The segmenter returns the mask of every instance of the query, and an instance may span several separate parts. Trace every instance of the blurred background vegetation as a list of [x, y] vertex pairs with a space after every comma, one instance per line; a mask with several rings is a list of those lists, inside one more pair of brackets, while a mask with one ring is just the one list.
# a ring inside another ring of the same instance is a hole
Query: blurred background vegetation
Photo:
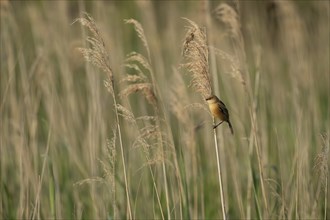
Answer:
[[[326, 219], [330, 209], [328, 198], [329, 134], [329, 1], [323, 1], [146, 1], [1, 1], [0, 126], [0, 218], [5, 219], [48, 219], [52, 218], [97, 219], [171, 219], [221, 219], [216, 160], [212, 132], [212, 121], [204, 99], [189, 86], [190, 78], [183, 67], [182, 47], [188, 23], [182, 17], [189, 18], [206, 31], [210, 48], [218, 48], [220, 56], [211, 49], [209, 59], [215, 94], [221, 98], [229, 109], [235, 134], [231, 135], [227, 125], [219, 126], [218, 132], [227, 216], [232, 219], [258, 218], [287, 219]], [[92, 34], [75, 20], [84, 16], [85, 11], [93, 18], [104, 41], [114, 79], [114, 97], [103, 84], [107, 77], [102, 70], [86, 62], [77, 48], [91, 46], [85, 39]], [[149, 71], [140, 63], [134, 61], [150, 84], [157, 103], [150, 103], [145, 90], [136, 93], [122, 94], [131, 85], [126, 76], [136, 76], [136, 71], [125, 58], [134, 51], [146, 57], [153, 71]], [[141, 23], [148, 46], [144, 45], [131, 23], [126, 25], [124, 19], [132, 18]], [[265, 193], [260, 187], [265, 184]]]

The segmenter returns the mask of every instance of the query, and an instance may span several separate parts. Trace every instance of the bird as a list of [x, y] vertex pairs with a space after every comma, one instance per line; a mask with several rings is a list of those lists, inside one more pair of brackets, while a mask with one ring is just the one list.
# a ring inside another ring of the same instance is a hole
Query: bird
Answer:
[[217, 118], [221, 120], [219, 123], [213, 126], [213, 129], [215, 129], [221, 124], [224, 122], [227, 122], [231, 131], [232, 134], [234, 134], [234, 132], [229, 118], [229, 114], [228, 110], [223, 102], [215, 95], [211, 95], [210, 97], [206, 98], [209, 108], [214, 118]]

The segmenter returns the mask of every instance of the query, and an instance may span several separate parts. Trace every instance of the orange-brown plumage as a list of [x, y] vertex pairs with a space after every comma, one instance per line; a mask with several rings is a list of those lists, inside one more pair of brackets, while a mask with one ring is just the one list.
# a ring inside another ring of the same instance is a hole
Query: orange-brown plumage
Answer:
[[213, 95], [208, 98], [206, 98], [206, 100], [209, 106], [209, 108], [213, 116], [213, 117], [217, 118], [221, 120], [218, 124], [214, 126], [214, 129], [218, 126], [223, 122], [227, 122], [231, 130], [232, 135], [234, 132], [231, 124], [229, 118], [229, 114], [228, 110], [225, 105], [217, 96]]

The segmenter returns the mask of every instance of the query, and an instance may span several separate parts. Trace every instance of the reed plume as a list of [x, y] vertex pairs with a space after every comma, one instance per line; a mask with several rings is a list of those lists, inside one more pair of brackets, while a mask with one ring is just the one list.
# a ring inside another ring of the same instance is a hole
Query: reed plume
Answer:
[[[90, 62], [94, 65], [102, 70], [106, 74], [107, 78], [105, 82], [105, 86], [108, 90], [112, 96], [114, 101], [114, 106], [116, 118], [116, 122], [118, 133], [120, 149], [124, 175], [124, 179], [127, 203], [127, 208], [128, 218], [132, 219], [131, 203], [130, 196], [127, 174], [126, 164], [125, 160], [124, 153], [122, 138], [121, 129], [119, 121], [119, 116], [117, 106], [117, 99], [114, 90], [114, 78], [112, 69], [110, 65], [110, 61], [103, 38], [98, 28], [94, 19], [86, 13], [84, 13], [84, 17], [78, 18], [73, 23], [78, 22], [83, 26], [87, 27], [87, 29], [91, 32], [92, 36], [87, 38], [87, 42], [90, 44], [90, 48], [77, 48], [83, 55], [87, 62]], [[114, 210], [116, 210], [115, 203], [114, 201]]]
[[231, 64], [233, 71], [233, 76], [238, 79], [244, 86], [246, 83], [245, 75], [247, 74], [246, 59], [246, 55], [244, 47], [244, 41], [243, 36], [241, 31], [241, 27], [240, 16], [236, 10], [226, 3], [221, 3], [215, 8], [214, 13], [216, 18], [220, 23], [224, 25], [225, 32], [229, 37], [231, 39], [231, 43], [234, 49], [234, 53], [235, 59], [234, 59], [220, 51], [220, 54], [218, 50], [218, 55], [223, 56], [227, 59], [233, 64]]
[[329, 164], [328, 166], [329, 158], [329, 148], [330, 150], [329, 143], [329, 139], [328, 135], [325, 133], [321, 135], [322, 137], [323, 146], [321, 152], [316, 156], [314, 165], [314, 169], [318, 175], [318, 185], [316, 194], [316, 198], [314, 204], [312, 212], [314, 214], [321, 191], [325, 192], [324, 193], [324, 219], [327, 219], [327, 214], [328, 194]]
[[[186, 61], [183, 65], [188, 71], [191, 74], [192, 78], [190, 85], [198, 92], [201, 94], [204, 100], [208, 100], [210, 97], [214, 97], [212, 90], [211, 81], [209, 71], [209, 54], [206, 34], [197, 24], [190, 20], [185, 18], [186, 21], [191, 25], [186, 28], [188, 29], [185, 38], [183, 46], [183, 56]], [[222, 215], [223, 219], [226, 219], [226, 211], [224, 199], [224, 195], [222, 183], [221, 165], [220, 163], [218, 142], [217, 139], [217, 130], [213, 129], [215, 147], [217, 163], [219, 184]], [[213, 124], [215, 124], [215, 117], [213, 117]]]
[[[247, 97], [249, 107], [251, 123], [252, 128], [250, 132], [249, 139], [249, 155], [251, 158], [253, 150], [253, 146], [255, 146], [256, 154], [257, 154], [261, 188], [263, 199], [263, 203], [265, 207], [266, 211], [266, 217], [268, 217], [268, 204], [264, 181], [263, 163], [261, 155], [261, 150], [259, 145], [258, 134], [257, 114], [256, 110], [257, 106], [257, 98], [259, 90], [259, 81], [260, 73], [258, 70], [256, 73], [254, 89], [251, 81], [250, 76], [247, 65], [244, 38], [241, 29], [241, 23], [239, 11], [234, 9], [233, 7], [226, 3], [221, 3], [216, 7], [215, 12], [216, 19], [222, 24], [224, 25], [225, 32], [230, 40], [233, 50], [235, 59], [232, 65], [234, 67], [233, 76], [240, 76], [238, 78], [244, 87]], [[247, 196], [250, 201], [252, 194], [252, 174], [250, 174], [247, 186], [248, 195]], [[251, 208], [249, 204], [247, 207], [247, 218], [250, 218], [251, 212]], [[239, 8], [239, 2], [237, 2], [236, 8]], [[250, 166], [251, 172], [252, 170], [252, 166]], [[238, 71], [240, 74], [236, 74]], [[257, 66], [260, 62], [256, 64]]]
[[[142, 136], [149, 135], [155, 136], [157, 141], [156, 145], [158, 145], [160, 150], [160, 156], [164, 181], [163, 180], [164, 185], [167, 214], [168, 219], [172, 218], [171, 217], [169, 195], [168, 181], [167, 172], [167, 168], [165, 162], [166, 155], [165, 146], [166, 141], [164, 135], [162, 131], [162, 120], [163, 122], [161, 103], [162, 102], [158, 101], [159, 93], [157, 89], [154, 71], [151, 65], [151, 59], [149, 46], [142, 26], [137, 20], [133, 19], [129, 19], [125, 20], [125, 24], [132, 24], [138, 36], [142, 42], [147, 52], [147, 58], [140, 53], [134, 52], [128, 54], [126, 61], [126, 67], [135, 70], [137, 73], [133, 76], [127, 76], [124, 80], [131, 83], [126, 89], [121, 92], [121, 96], [127, 96], [133, 93], [137, 92], [141, 92], [152, 106], [155, 113], [155, 120], [154, 124], [149, 127], [145, 127], [144, 130], [141, 130]], [[160, 204], [161, 214], [164, 220], [164, 215]], [[146, 71], [146, 73], [140, 68], [143, 67]]]
[[110, 64], [109, 56], [106, 49], [104, 41], [94, 19], [86, 13], [84, 13], [85, 17], [80, 18], [76, 19], [73, 23], [78, 22], [82, 25], [86, 27], [91, 32], [92, 36], [93, 37], [87, 37], [86, 41], [90, 44], [90, 48], [78, 48], [78, 49], [83, 55], [86, 61], [91, 63], [102, 70], [107, 75], [108, 79], [109, 87], [107, 87], [112, 95], [114, 96], [113, 86], [113, 72], [111, 67]]
[[145, 68], [149, 74], [152, 74], [152, 69], [147, 59], [141, 54], [134, 52], [131, 53], [127, 55], [126, 64], [125, 66], [126, 68], [134, 70], [134, 74], [132, 75], [127, 75], [122, 81], [130, 84], [127, 85], [127, 86], [120, 94], [121, 97], [126, 97], [133, 93], [139, 92], [143, 92], [142, 93], [149, 103], [150, 104], [155, 108], [157, 108], [157, 99], [155, 94], [154, 87], [151, 81], [145, 73], [140, 67], [141, 66]]
[[185, 20], [189, 22], [190, 26], [187, 27], [187, 31], [183, 45], [183, 56], [187, 62], [182, 65], [188, 70], [192, 77], [190, 86], [191, 86], [198, 92], [202, 95], [204, 100], [212, 95], [212, 89], [210, 76], [209, 71], [209, 60], [208, 55], [209, 57], [207, 42], [205, 33], [197, 24], [190, 20], [185, 18]]

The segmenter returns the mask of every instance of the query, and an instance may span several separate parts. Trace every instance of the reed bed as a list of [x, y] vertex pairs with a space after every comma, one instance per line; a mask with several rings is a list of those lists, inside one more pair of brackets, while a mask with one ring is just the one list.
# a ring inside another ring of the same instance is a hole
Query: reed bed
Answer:
[[[329, 3], [325, 1], [160, 1], [99, 1], [91, 2], [52, 1], [36, 2], [1, 1], [0, 64], [0, 218], [7, 219], [210, 219], [327, 219], [329, 215], [329, 126], [330, 122], [329, 81]], [[213, 130], [213, 121], [205, 99], [212, 94], [217, 95], [228, 107], [235, 132], [233, 136], [226, 125]]]

